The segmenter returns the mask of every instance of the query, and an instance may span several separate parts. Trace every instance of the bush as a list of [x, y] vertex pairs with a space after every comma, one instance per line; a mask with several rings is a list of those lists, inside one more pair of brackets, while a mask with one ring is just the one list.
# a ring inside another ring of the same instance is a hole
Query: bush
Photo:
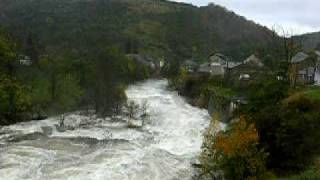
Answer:
[[0, 124], [9, 124], [17, 122], [24, 119], [20, 116], [29, 108], [31, 102], [31, 98], [27, 92], [27, 88], [20, 83], [19, 81], [14, 78], [11, 78], [7, 76], [1, 76], [0, 74]]
[[319, 143], [320, 134], [319, 130], [320, 126], [320, 111], [319, 113], [320, 103], [315, 101], [310, 100], [301, 94], [296, 94], [291, 96], [277, 105], [265, 107], [252, 115], [253, 122], [257, 125], [257, 128], [261, 137], [260, 141], [261, 145], [270, 155], [268, 159], [268, 167], [282, 173], [294, 172], [298, 172], [303, 170], [313, 163], [313, 159], [320, 153], [320, 141]]
[[225, 132], [218, 134], [215, 140], [214, 148], [215, 148], [218, 154], [218, 163], [220, 167], [224, 170], [225, 177], [228, 179], [256, 179], [262, 175], [266, 173], [265, 162], [266, 158], [266, 154], [262, 151], [258, 149], [259, 136], [257, 130], [253, 124], [248, 124], [244, 118], [241, 118], [240, 121], [232, 126], [231, 129]]
[[[215, 171], [219, 169], [222, 170], [226, 179], [236, 179], [240, 180], [245, 179], [263, 179], [267, 174], [266, 165], [265, 167], [267, 154], [262, 150], [258, 149], [259, 136], [254, 124], [248, 124], [245, 119], [241, 117], [239, 122], [232, 124], [228, 130], [224, 132], [223, 131], [216, 134], [217, 135], [208, 141], [212, 141], [211, 145], [206, 150], [208, 151], [208, 155], [213, 162], [208, 162], [204, 164], [204, 167], [207, 168], [206, 172]], [[212, 170], [208, 171], [208, 168]]]
[[320, 179], [320, 174], [319, 170], [318, 170], [314, 168], [307, 170], [298, 175], [295, 175], [287, 178], [283, 178], [283, 180], [316, 180]]

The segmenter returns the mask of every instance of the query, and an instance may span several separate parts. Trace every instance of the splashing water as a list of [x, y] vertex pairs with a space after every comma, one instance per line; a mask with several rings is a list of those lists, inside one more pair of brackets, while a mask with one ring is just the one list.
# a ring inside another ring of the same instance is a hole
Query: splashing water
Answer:
[[66, 123], [77, 128], [63, 132], [58, 132], [54, 125], [59, 123], [58, 118], [51, 118], [41, 121], [33, 121], [2, 127], [0, 131], [0, 179], [7, 180], [25, 179], [36, 180], [106, 180], [138, 180], [191, 179], [193, 174], [191, 163], [195, 160], [201, 151], [202, 135], [209, 123], [210, 119], [208, 112], [191, 106], [175, 92], [167, 90], [167, 80], [149, 80], [130, 86], [126, 92], [128, 98], [139, 104], [146, 100], [148, 107], [147, 111], [150, 117], [143, 129], [129, 129], [124, 121], [111, 121], [110, 118], [104, 119], [96, 119], [84, 126], [79, 126], [83, 121], [90, 122], [88, 117], [81, 116], [76, 114], [70, 115], [66, 118]]

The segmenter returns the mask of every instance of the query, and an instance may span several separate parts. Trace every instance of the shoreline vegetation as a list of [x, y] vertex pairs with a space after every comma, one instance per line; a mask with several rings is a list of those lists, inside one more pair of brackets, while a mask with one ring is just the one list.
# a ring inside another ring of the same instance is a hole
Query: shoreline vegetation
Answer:
[[[320, 93], [320, 87], [312, 85], [303, 85], [291, 86], [289, 80], [279, 80], [276, 75], [271, 70], [260, 77], [246, 82], [246, 86], [229, 84], [226, 79], [220, 76], [200, 75], [181, 68], [179, 73], [174, 77], [170, 79], [170, 84], [171, 88], [177, 90], [179, 94], [188, 98], [190, 103], [196, 106], [207, 109], [212, 115], [212, 121], [204, 137], [203, 151], [200, 158], [201, 162], [197, 167], [199, 167], [199, 179], [205, 178], [218, 179], [222, 177], [229, 179], [314, 179], [320, 178], [319, 165], [319, 150], [320, 144], [316, 142], [319, 135], [320, 101], [319, 97]], [[230, 112], [230, 106], [233, 104], [235, 97], [239, 103], [240, 100], [246, 99]], [[228, 124], [225, 130], [221, 130], [218, 125], [218, 122], [224, 122]]]
[[43, 119], [49, 116], [60, 114], [63, 120], [63, 114], [75, 110], [93, 110], [99, 116], [105, 116], [119, 113], [120, 108], [126, 103], [126, 96], [124, 92], [128, 84], [136, 81], [146, 79], [157, 74], [151, 74], [151, 69], [146, 65], [139, 63], [120, 52], [116, 47], [106, 48], [94, 56], [89, 59], [81, 59], [74, 57], [72, 52], [61, 55], [53, 50], [49, 49], [42, 53], [47, 55], [39, 55], [36, 60], [31, 64], [20, 64], [24, 59], [18, 55], [20, 51], [19, 42], [7, 33], [0, 32], [0, 55], [1, 61], [0, 72], [0, 105], [1, 109], [0, 116], [0, 125], [7, 125], [16, 123], [21, 121]]

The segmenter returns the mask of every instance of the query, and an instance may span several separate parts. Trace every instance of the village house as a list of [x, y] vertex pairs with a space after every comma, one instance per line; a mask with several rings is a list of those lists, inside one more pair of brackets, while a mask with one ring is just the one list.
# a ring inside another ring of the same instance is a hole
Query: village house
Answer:
[[291, 59], [290, 64], [289, 76], [291, 85], [294, 86], [298, 84], [305, 85], [310, 84], [314, 84], [315, 80], [315, 74], [316, 74], [319, 55], [316, 57], [312, 57], [307, 54], [303, 52], [299, 52]]
[[320, 64], [320, 51], [315, 51], [315, 53], [317, 56], [317, 67], [316, 65], [317, 69], [316, 67], [315, 79], [315, 83], [316, 85], [320, 85], [320, 68], [319, 70]]
[[235, 85], [242, 85], [247, 83], [248, 81], [253, 80], [258, 77], [259, 77], [259, 75], [263, 73], [265, 69], [265, 67], [261, 60], [255, 55], [254, 54], [250, 56], [241, 63], [235, 63], [228, 65], [227, 74], [228, 82]]
[[315, 51], [315, 54], [317, 58], [316, 62], [317, 60], [316, 67], [317, 71], [319, 71], [320, 63], [320, 51]]
[[223, 54], [217, 53], [209, 56], [209, 61], [204, 63], [199, 66], [198, 71], [199, 73], [204, 74], [213, 75], [213, 76], [217, 75], [224, 76], [225, 73], [227, 68], [228, 68], [229, 59], [225, 56]]
[[224, 55], [220, 53], [214, 53], [216, 54], [211, 54], [209, 57], [209, 62], [223, 64], [221, 65], [226, 65], [227, 61], [228, 63], [228, 58]]
[[189, 72], [189, 73], [193, 73], [196, 72], [197, 68], [198, 68], [198, 64], [193, 61], [190, 59], [188, 60], [187, 60], [182, 63], [182, 68]]
[[19, 64], [24, 66], [28, 66], [32, 65], [32, 61], [30, 57], [23, 55], [19, 55], [18, 58], [18, 62]]
[[225, 72], [224, 66], [219, 63], [211, 62], [208, 62], [201, 64], [198, 69], [198, 73], [202, 74], [213, 75], [213, 76], [216, 75], [221, 75], [223, 76]]

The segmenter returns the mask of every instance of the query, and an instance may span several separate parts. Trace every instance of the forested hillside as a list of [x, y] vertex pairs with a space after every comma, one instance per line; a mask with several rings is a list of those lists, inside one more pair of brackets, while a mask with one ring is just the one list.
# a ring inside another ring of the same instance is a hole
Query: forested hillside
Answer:
[[320, 50], [320, 32], [314, 32], [316, 33], [311, 33], [298, 36], [295, 36], [294, 38], [296, 43], [300, 45], [303, 49], [308, 50], [315, 49]]
[[40, 47], [58, 52], [71, 50], [76, 56], [92, 55], [100, 49], [112, 45], [119, 47], [126, 53], [145, 53], [157, 57], [173, 58], [181, 60], [192, 57], [200, 60], [214, 51], [219, 51], [237, 60], [241, 60], [250, 54], [267, 46], [272, 35], [271, 31], [219, 6], [213, 4], [200, 8], [189, 5], [161, 0], [1, 0], [0, 5], [1, 14], [0, 19], [0, 24], [14, 34], [19, 35], [24, 45], [24, 50], [28, 49], [30, 39], [37, 42]]

